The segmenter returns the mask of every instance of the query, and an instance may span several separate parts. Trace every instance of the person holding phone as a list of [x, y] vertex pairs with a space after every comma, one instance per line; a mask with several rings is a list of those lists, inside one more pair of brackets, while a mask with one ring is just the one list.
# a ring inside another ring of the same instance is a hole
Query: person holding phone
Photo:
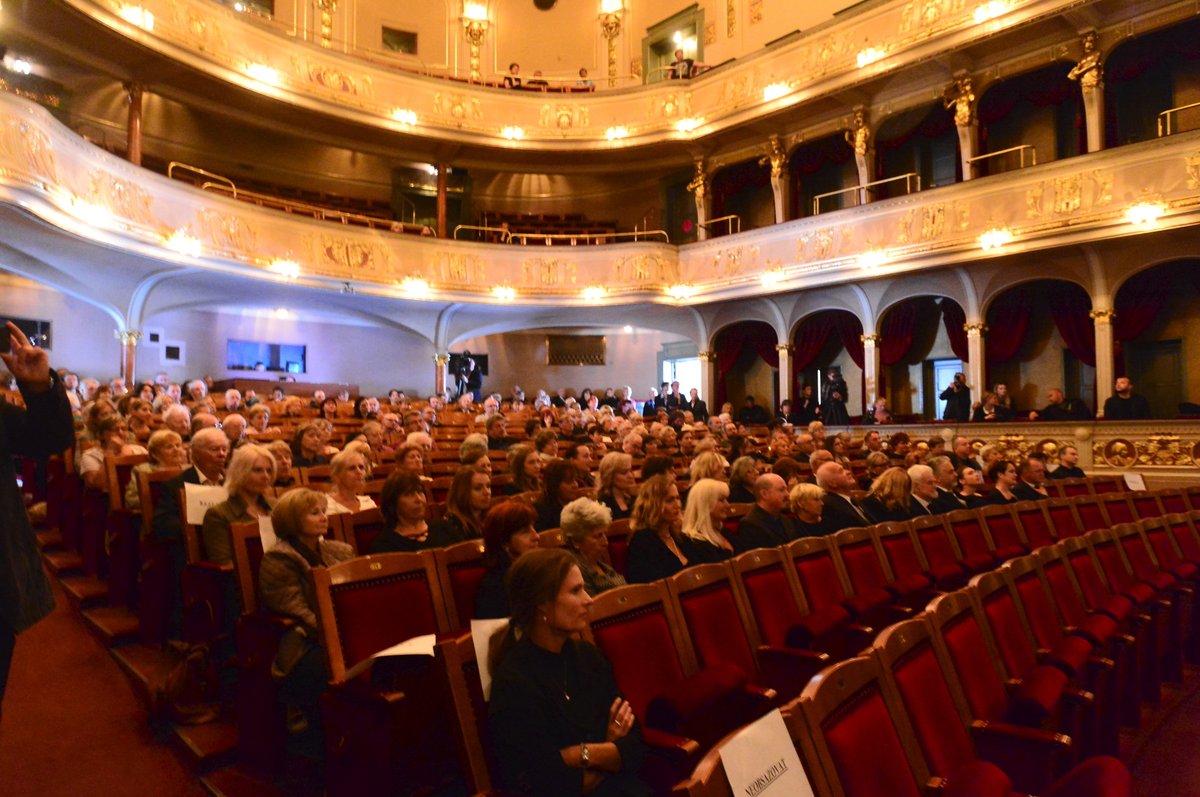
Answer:
[[11, 321], [0, 332], [0, 359], [15, 378], [25, 404], [25, 409], [0, 402], [0, 712], [17, 635], [48, 615], [54, 609], [55, 601], [17, 483], [13, 456], [44, 458], [65, 451], [75, 442], [71, 406], [57, 373], [50, 369], [46, 352], [32, 344], [26, 335]]
[[972, 405], [971, 407], [970, 389], [966, 382], [964, 373], [955, 373], [953, 382], [940, 394], [939, 398], [947, 402], [942, 419], [950, 421], [969, 422], [971, 415]]

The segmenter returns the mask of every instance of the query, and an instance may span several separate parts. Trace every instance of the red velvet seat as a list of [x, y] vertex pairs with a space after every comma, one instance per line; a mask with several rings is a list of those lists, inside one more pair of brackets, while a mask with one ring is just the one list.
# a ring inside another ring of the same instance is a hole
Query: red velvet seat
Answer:
[[1143, 493], [1107, 493], [1098, 497], [1110, 524], [1132, 523], [1140, 518], [1134, 504], [1134, 496], [1147, 494]]
[[482, 540], [468, 540], [461, 543], [434, 550], [435, 561], [444, 599], [446, 603], [446, 614], [451, 627], [455, 629], [468, 629], [475, 614], [476, 598], [480, 584], [487, 570], [487, 565], [484, 559], [484, 545]]
[[911, 521], [912, 529], [929, 568], [929, 572], [938, 588], [944, 590], [955, 589], [965, 584], [967, 574], [966, 569], [961, 562], [961, 555], [945, 524], [945, 516], [922, 516]]
[[1081, 535], [1085, 530], [1082, 522], [1076, 513], [1074, 500], [1068, 498], [1054, 499], [1042, 502], [1045, 506], [1046, 513], [1056, 539], [1060, 540]]
[[1152, 518], [1141, 521], [1141, 526], [1149, 542], [1160, 565], [1170, 570], [1183, 581], [1194, 581], [1200, 573], [1200, 566], [1184, 559], [1171, 535], [1167, 521], [1163, 518]]
[[439, 641], [435, 648], [435, 656], [444, 684], [448, 704], [444, 709], [452, 718], [452, 730], [461, 773], [466, 783], [468, 795], [492, 795], [493, 768], [490, 753], [487, 704], [484, 698], [472, 636], [468, 633]]
[[359, 556], [369, 554], [374, 539], [386, 530], [383, 516], [379, 507], [350, 513], [342, 513], [331, 517], [331, 530], [334, 537], [352, 546]]
[[1082, 527], [1083, 532], [1087, 532], [1110, 528], [1114, 521], [1109, 519], [1105, 507], [1100, 498], [1093, 496], [1082, 496], [1074, 499], [1074, 507]]
[[1184, 491], [1176, 489], [1167, 489], [1159, 492], [1159, 499], [1163, 509], [1166, 514], [1173, 514], [1186, 513], [1189, 509], [1187, 496]]
[[1119, 493], [1124, 492], [1128, 489], [1124, 479], [1117, 476], [1094, 476], [1088, 478], [1094, 495], [1100, 495], [1110, 493]]
[[909, 523], [883, 523], [874, 527], [875, 535], [882, 558], [890, 568], [894, 581], [894, 586], [900, 594], [907, 597], [906, 603], [915, 608], [923, 608], [924, 604], [938, 594], [921, 551], [916, 542]]
[[1054, 528], [1046, 511], [1045, 502], [1039, 501], [1027, 501], [1015, 504], [1011, 506], [1012, 511], [1020, 525], [1031, 550], [1054, 544], [1057, 539]]
[[[826, 652], [836, 659], [845, 658], [867, 643], [873, 632], [868, 621], [859, 625], [858, 615], [867, 604], [852, 605], [849, 584], [828, 538], [810, 537], [795, 540], [782, 548], [783, 556], [788, 564], [808, 611], [798, 624], [788, 631], [788, 646], [807, 647]], [[882, 600], [878, 605], [885, 606]]]
[[606, 533], [608, 544], [608, 553], [610, 565], [623, 576], [626, 572], [628, 545], [630, 533], [630, 526], [628, 518], [612, 522], [607, 528]]
[[1160, 493], [1153, 491], [1141, 491], [1131, 494], [1130, 499], [1137, 519], [1143, 520], [1160, 517], [1168, 512], [1160, 501]]
[[1030, 547], [1022, 532], [1021, 527], [1010, 506], [1006, 505], [982, 507], [978, 512], [985, 529], [994, 547], [994, 555], [997, 561], [1003, 561], [1029, 553]]
[[973, 510], [961, 510], [946, 514], [945, 519], [948, 530], [954, 538], [961, 553], [961, 564], [972, 574], [991, 569], [998, 560], [993, 554], [994, 546], [988, 536], [979, 513]]
[[846, 604], [869, 623], [872, 619], [872, 613], [877, 613], [879, 627], [905, 617], [912, 609], [893, 603], [907, 597], [895, 580], [878, 550], [873, 527], [843, 529], [829, 538], [836, 556], [840, 561], [852, 591]]

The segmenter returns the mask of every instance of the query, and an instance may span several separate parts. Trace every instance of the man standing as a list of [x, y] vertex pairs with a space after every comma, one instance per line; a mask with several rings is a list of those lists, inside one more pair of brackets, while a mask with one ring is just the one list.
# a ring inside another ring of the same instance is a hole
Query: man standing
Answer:
[[1059, 455], [1059, 466], [1047, 474], [1048, 479], [1056, 480], [1076, 478], [1086, 478], [1085, 472], [1078, 466], [1079, 456], [1078, 448], [1069, 444], [1061, 449]]
[[852, 473], [837, 462], [829, 461], [818, 466], [815, 470], [817, 485], [826, 491], [823, 501], [822, 526], [824, 534], [829, 535], [846, 528], [867, 526], [872, 524], [863, 510], [852, 498], [851, 491], [858, 487]]
[[1054, 422], [1059, 422], [1077, 420], [1087, 420], [1091, 418], [1091, 411], [1078, 399], [1066, 399], [1062, 390], [1058, 388], [1050, 388], [1047, 393], [1048, 406], [1039, 411], [1030, 411], [1029, 420], [1042, 420]]
[[50, 613], [55, 603], [17, 483], [13, 456], [45, 457], [65, 451], [75, 441], [71, 405], [58, 375], [50, 369], [46, 351], [36, 346], [11, 321], [0, 332], [7, 339], [7, 345], [0, 347], [0, 359], [15, 378], [26, 409], [0, 402], [0, 711], [17, 635]]
[[696, 388], [691, 388], [689, 392], [690, 396], [689, 404], [695, 421], [703, 423], [706, 423], [709, 417], [709, 411], [706, 402], [700, 398]]
[[940, 394], [939, 398], [946, 401], [943, 419], [948, 421], [969, 422], [971, 410], [970, 388], [966, 385], [965, 376], [962, 372], [955, 374], [953, 382]]
[[1103, 419], [1108, 420], [1143, 420], [1152, 418], [1147, 399], [1143, 396], [1133, 393], [1133, 384], [1129, 378], [1125, 377], [1116, 378], [1114, 389], [1115, 394], [1106, 399], [1103, 410]]
[[797, 536], [791, 519], [781, 514], [788, 507], [789, 497], [786, 482], [778, 474], [765, 474], [758, 477], [754, 484], [755, 505], [739, 523], [737, 536], [733, 543], [738, 553], [760, 548], [767, 548], [786, 544]]

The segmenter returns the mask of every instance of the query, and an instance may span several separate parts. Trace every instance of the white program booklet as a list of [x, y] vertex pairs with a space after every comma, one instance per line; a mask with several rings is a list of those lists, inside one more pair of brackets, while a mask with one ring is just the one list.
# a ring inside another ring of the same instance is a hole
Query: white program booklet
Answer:
[[436, 640], [436, 634], [429, 634], [412, 638], [375, 653], [352, 667], [345, 675], [345, 680], [350, 681], [366, 670], [374, 660], [384, 657], [416, 655], [433, 656]]
[[186, 506], [185, 507], [185, 523], [192, 525], [203, 525], [204, 516], [208, 509], [227, 500], [228, 496], [226, 488], [222, 486], [210, 486], [188, 483], [184, 484]]
[[720, 756], [733, 794], [748, 797], [815, 797], [780, 710], [776, 709], [740, 732], [721, 747]]

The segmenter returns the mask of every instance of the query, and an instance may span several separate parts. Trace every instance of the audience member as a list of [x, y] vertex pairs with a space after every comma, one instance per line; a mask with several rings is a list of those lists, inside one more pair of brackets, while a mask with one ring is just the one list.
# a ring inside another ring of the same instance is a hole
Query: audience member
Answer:
[[625, 579], [605, 560], [608, 549], [607, 527], [612, 523], [613, 517], [608, 507], [585, 496], [574, 500], [564, 507], [560, 521], [566, 547], [573, 555], [584, 579], [585, 589], [593, 597], [603, 592], [626, 584]]
[[703, 546], [711, 546], [714, 550], [711, 555], [713, 559], [719, 561], [729, 558], [734, 553], [734, 547], [723, 534], [724, 522], [730, 513], [729, 486], [723, 482], [712, 479], [704, 479], [691, 485], [688, 491], [688, 498], [682, 521], [682, 535], [704, 550]]
[[759, 467], [757, 461], [749, 456], [741, 456], [733, 461], [729, 470], [729, 499], [731, 503], [753, 503], [755, 499], [754, 494], [755, 484], [760, 475]]
[[637, 484], [633, 471], [633, 461], [629, 455], [619, 452], [609, 452], [601, 459], [599, 467], [599, 484], [598, 499], [610, 512], [612, 520], [621, 520], [630, 516], [637, 492]]
[[981, 401], [974, 406], [971, 421], [976, 422], [987, 422], [991, 421], [1004, 422], [1012, 420], [1013, 414], [1011, 410], [1000, 402], [996, 392], [985, 392]]
[[909, 505], [913, 517], [938, 514], [937, 508], [933, 505], [938, 496], [938, 485], [932, 468], [923, 464], [916, 464], [909, 467], [907, 472], [912, 484], [912, 500]]
[[688, 566], [706, 561], [703, 557], [704, 552], [681, 534], [682, 510], [679, 493], [675, 484], [663, 474], [647, 480], [641, 485], [631, 517], [626, 576], [629, 583], [647, 583], [670, 576]]
[[152, 434], [147, 444], [149, 461], [135, 465], [124, 493], [124, 506], [131, 511], [139, 511], [141, 507], [137, 473], [147, 473], [165, 469], [182, 469], [188, 466], [188, 454], [187, 449], [179, 435], [168, 429], [160, 429]]
[[960, 500], [965, 503], [967, 509], [974, 509], [984, 505], [988, 502], [983, 494], [984, 487], [983, 474], [979, 469], [964, 465], [956, 469], [959, 486], [957, 494]]
[[987, 497], [987, 504], [1002, 504], [1015, 503], [1021, 500], [1014, 492], [1018, 482], [1017, 468], [1011, 461], [998, 459], [989, 466], [986, 473], [988, 481], [993, 485]]
[[264, 494], [272, 487], [275, 476], [275, 459], [263, 446], [248, 444], [234, 452], [226, 469], [224, 485], [228, 494], [228, 499], [209, 508], [202, 519], [201, 538], [204, 558], [208, 561], [223, 564], [233, 564], [233, 544], [231, 528], [233, 524], [257, 522], [258, 518], [270, 516], [274, 502]]
[[510, 448], [507, 453], [508, 470], [511, 476], [511, 482], [507, 489], [508, 495], [518, 495], [524, 493], [537, 493], [541, 491], [544, 466], [543, 461], [534, 448], [526, 444], [520, 444]]
[[824, 535], [824, 529], [822, 521], [825, 493], [822, 489], [814, 484], [806, 483], [800, 483], [791, 488], [789, 497], [792, 511], [795, 516], [791, 521], [797, 538]]
[[577, 497], [578, 470], [574, 465], [558, 458], [546, 465], [543, 474], [541, 491], [533, 505], [538, 517], [535, 526], [539, 532], [559, 527], [563, 507]]
[[1045, 477], [1045, 463], [1040, 459], [1028, 456], [1019, 463], [1017, 470], [1019, 481], [1013, 489], [1014, 495], [1020, 500], [1043, 500], [1049, 498], [1049, 493], [1044, 485]]
[[508, 617], [510, 612], [505, 582], [511, 564], [520, 556], [539, 547], [539, 536], [533, 526], [536, 514], [529, 505], [516, 501], [505, 501], [491, 508], [487, 513], [482, 528], [485, 558], [487, 569], [479, 584], [474, 609], [474, 618], [489, 619]]
[[849, 416], [846, 409], [845, 402], [848, 396], [847, 384], [842, 377], [840, 369], [835, 367], [828, 370], [826, 380], [823, 385], [821, 398], [820, 413], [821, 417], [826, 424], [837, 426], [849, 425]]
[[440, 535], [442, 531], [429, 528], [426, 515], [426, 494], [424, 485], [419, 476], [408, 472], [394, 471], [385, 481], [381, 493], [380, 506], [386, 528], [370, 544], [370, 553], [410, 552], [446, 546], [453, 541]]
[[743, 408], [739, 412], [738, 419], [739, 423], [750, 425], [759, 425], [766, 424], [768, 420], [765, 409], [756, 404], [755, 396], [750, 395], [746, 395]]
[[886, 469], [872, 484], [868, 496], [861, 501], [861, 508], [873, 523], [896, 522], [906, 521], [912, 517], [912, 482], [907, 472], [898, 466]]
[[1115, 380], [1114, 394], [1105, 400], [1103, 411], [1103, 420], [1144, 420], [1152, 418], [1148, 401], [1144, 396], [1133, 393], [1133, 382], [1127, 377], [1120, 377]]
[[1078, 449], [1072, 445], [1066, 445], [1059, 450], [1059, 465], [1047, 474], [1047, 478], [1053, 480], [1076, 478], [1086, 478], [1085, 472], [1078, 466], [1079, 456]]
[[973, 448], [969, 438], [962, 436], [954, 437], [950, 458], [955, 468], [963, 466], [968, 466], [980, 471], [982, 467], [975, 457]]
[[971, 406], [970, 389], [966, 382], [965, 375], [961, 372], [955, 374], [952, 383], [939, 394], [939, 398], [945, 401], [946, 405], [943, 414], [943, 419], [948, 421], [969, 422], [971, 415]]
[[858, 478], [858, 485], [860, 489], [869, 490], [876, 479], [891, 466], [891, 462], [886, 454], [881, 451], [873, 451], [866, 456], [865, 463], [865, 472], [862, 476]]
[[1081, 400], [1075, 398], [1067, 399], [1060, 388], [1050, 388], [1047, 393], [1047, 406], [1039, 411], [1031, 411], [1028, 416], [1030, 421], [1041, 420], [1056, 422], [1061, 422], [1077, 420], [1089, 420], [1092, 416], [1091, 412]]
[[485, 471], [468, 468], [460, 468], [453, 478], [448, 492], [445, 509], [445, 517], [433, 524], [439, 528], [433, 535], [448, 540], [452, 544], [482, 537], [486, 518], [491, 507], [491, 479]]
[[334, 456], [330, 463], [331, 488], [327, 495], [328, 501], [326, 509], [327, 514], [351, 513], [375, 508], [376, 504], [370, 496], [364, 494], [367, 475], [367, 466], [365, 457], [356, 451], [346, 450]]
[[786, 544], [797, 536], [791, 519], [783, 514], [789, 507], [789, 496], [786, 484], [779, 475], [771, 473], [759, 476], [753, 486], [754, 506], [740, 521], [734, 541], [734, 547], [738, 553], [759, 548], [770, 547]]
[[954, 464], [948, 456], [935, 456], [926, 461], [934, 473], [935, 482], [937, 486], [937, 495], [931, 507], [933, 514], [943, 514], [968, 508], [965, 500], [960, 498], [956, 491], [958, 487], [958, 478]]

